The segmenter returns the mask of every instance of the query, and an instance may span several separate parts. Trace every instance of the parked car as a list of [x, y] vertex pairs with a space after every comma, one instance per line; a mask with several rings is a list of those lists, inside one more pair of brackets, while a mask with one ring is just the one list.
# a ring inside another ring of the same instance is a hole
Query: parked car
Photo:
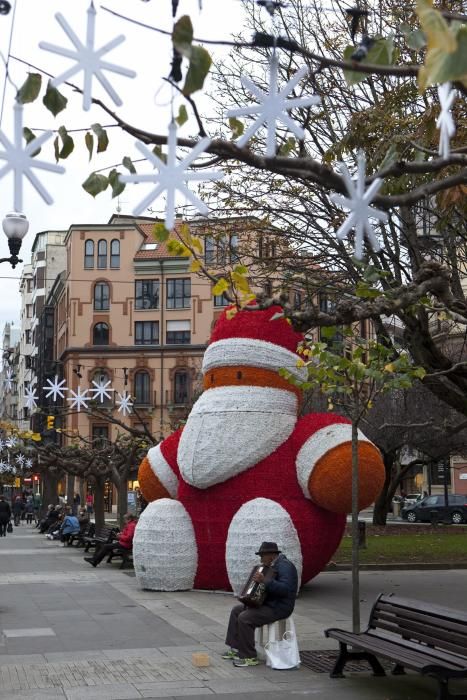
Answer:
[[409, 507], [404, 507], [401, 512], [402, 518], [411, 522], [431, 522], [432, 518], [432, 512], [436, 512], [438, 521], [447, 520], [455, 524], [467, 522], [467, 495], [448, 495], [448, 506], [445, 505], [445, 499], [444, 495], [434, 495], [423, 498]]
[[411, 494], [407, 494], [404, 498], [404, 507], [411, 506], [413, 505], [422, 499], [422, 494], [420, 493], [409, 493]]

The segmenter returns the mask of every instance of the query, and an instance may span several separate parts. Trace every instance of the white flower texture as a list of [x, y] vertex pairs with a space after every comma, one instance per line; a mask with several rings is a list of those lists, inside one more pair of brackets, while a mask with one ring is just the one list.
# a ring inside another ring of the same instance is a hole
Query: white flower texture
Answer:
[[123, 416], [129, 415], [132, 411], [133, 404], [131, 394], [125, 391], [124, 390], [123, 394], [117, 392], [118, 398], [116, 402], [119, 407], [117, 412], [121, 412]]
[[276, 152], [276, 123], [281, 121], [298, 139], [303, 139], [305, 135], [303, 129], [286, 113], [293, 108], [310, 106], [319, 104], [321, 100], [318, 96], [314, 95], [303, 97], [287, 99], [287, 95], [290, 94], [303, 77], [309, 73], [308, 67], [301, 67], [290, 81], [279, 91], [278, 86], [278, 57], [274, 53], [270, 61], [269, 92], [265, 93], [259, 88], [247, 77], [242, 77], [241, 81], [243, 86], [256, 97], [259, 103], [227, 111], [228, 117], [248, 116], [258, 114], [254, 122], [237, 141], [238, 147], [243, 147], [254, 134], [264, 125], [267, 130], [267, 139], [266, 156], [273, 157]]
[[440, 130], [439, 155], [445, 159], [449, 158], [450, 152], [450, 139], [454, 136], [456, 129], [452, 115], [451, 108], [456, 97], [456, 90], [451, 89], [451, 84], [448, 82], [439, 85], [437, 90], [441, 108], [436, 124], [437, 128]]
[[341, 171], [349, 196], [345, 197], [335, 194], [330, 196], [331, 201], [351, 210], [351, 212], [336, 234], [338, 239], [342, 240], [349, 234], [351, 230], [355, 228], [355, 257], [360, 260], [363, 256], [363, 245], [365, 232], [373, 251], [378, 252], [381, 248], [369, 219], [374, 218], [382, 222], [386, 222], [388, 217], [387, 213], [371, 207], [370, 204], [377, 193], [383, 181], [381, 178], [376, 178], [365, 192], [365, 170], [366, 160], [363, 153], [359, 153], [358, 160], [357, 178], [354, 182], [346, 165], [341, 162]]
[[88, 391], [87, 389], [81, 392], [81, 388], [79, 385], [76, 392], [70, 389], [71, 398], [67, 398], [67, 401], [70, 402], [70, 409], [76, 408], [79, 413], [81, 408], [88, 409], [87, 402], [92, 398], [88, 396]]
[[6, 164], [0, 169], [0, 180], [12, 170], [14, 174], [14, 209], [18, 212], [23, 211], [23, 184], [25, 177], [48, 205], [53, 204], [53, 199], [31, 169], [35, 168], [51, 172], [62, 173], [66, 171], [63, 167], [40, 160], [32, 155], [52, 136], [52, 131], [45, 131], [23, 147], [23, 105], [15, 102], [14, 109], [14, 143], [10, 142], [4, 133], [0, 129], [0, 142], [5, 150], [0, 150], [0, 160], [5, 160]]
[[175, 123], [171, 122], [168, 129], [168, 135], [167, 162], [165, 163], [142, 142], [136, 142], [136, 146], [146, 159], [157, 169], [159, 173], [120, 175], [119, 180], [123, 183], [138, 183], [148, 182], [157, 184], [133, 211], [134, 215], [138, 216], [155, 200], [165, 191], [167, 196], [165, 226], [169, 230], [173, 228], [175, 217], [175, 197], [177, 190], [202, 214], [207, 214], [210, 209], [186, 186], [186, 182], [193, 181], [218, 180], [224, 178], [224, 173], [217, 171], [201, 171], [193, 172], [187, 171], [188, 166], [210, 145], [211, 139], [207, 137], [202, 139], [182, 161], [178, 162], [176, 158], [177, 142], [177, 131]]
[[111, 388], [108, 388], [111, 386], [111, 382], [109, 379], [107, 382], [103, 381], [97, 382], [93, 380], [92, 383], [95, 388], [90, 390], [93, 394], [93, 399], [99, 398], [101, 403], [103, 403], [105, 398], [111, 399], [112, 397], [111, 392], [115, 391]]
[[[26, 388], [25, 391], [25, 397], [24, 406], [28, 408], [31, 411], [37, 407], [38, 396], [35, 389]], [[8, 440], [7, 443], [8, 446]]]
[[61, 13], [54, 15], [57, 21], [73, 45], [74, 49], [63, 48], [47, 42], [39, 42], [40, 48], [60, 55], [75, 61], [76, 64], [51, 81], [52, 86], [56, 87], [62, 83], [69, 80], [75, 73], [83, 72], [83, 109], [87, 111], [91, 108], [93, 78], [96, 78], [115, 104], [120, 107], [123, 103], [121, 99], [103, 73], [103, 71], [109, 71], [132, 78], [136, 76], [135, 71], [102, 60], [103, 56], [122, 43], [126, 38], [122, 35], [117, 36], [99, 49], [95, 49], [95, 31], [96, 11], [92, 2], [87, 11], [87, 27], [85, 44], [80, 40]]
[[57, 397], [64, 398], [64, 393], [68, 388], [65, 386], [66, 382], [65, 378], [59, 382], [57, 374], [53, 381], [49, 379], [46, 379], [48, 386], [41, 387], [46, 391], [48, 391], [46, 398], [52, 396], [54, 403], [57, 399]]
[[13, 388], [13, 384], [14, 374], [12, 368], [8, 367], [4, 381], [5, 390], [11, 392]]

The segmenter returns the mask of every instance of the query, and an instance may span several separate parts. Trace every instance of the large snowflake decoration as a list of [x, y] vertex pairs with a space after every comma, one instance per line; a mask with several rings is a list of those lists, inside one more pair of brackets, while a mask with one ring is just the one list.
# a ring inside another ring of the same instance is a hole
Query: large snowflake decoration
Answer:
[[132, 411], [133, 404], [131, 395], [126, 391], [124, 391], [123, 394], [117, 392], [118, 398], [116, 403], [119, 407], [117, 412], [121, 412], [123, 416], [129, 415]]
[[112, 385], [110, 380], [107, 381], [103, 380], [97, 382], [93, 380], [92, 383], [95, 388], [90, 390], [93, 394], [93, 399], [99, 398], [101, 403], [103, 403], [105, 399], [111, 399], [112, 397], [111, 392], [115, 391], [111, 388], [108, 388]]
[[10, 467], [9, 468], [9, 464], [3, 461], [3, 460], [1, 461], [0, 462], [0, 473], [2, 473], [8, 471]]
[[24, 465], [26, 469], [32, 469], [33, 465], [33, 461], [32, 458], [26, 458], [25, 461]]
[[150, 182], [157, 185], [139, 204], [133, 211], [135, 217], [139, 215], [155, 200], [165, 191], [167, 199], [166, 204], [165, 228], [169, 230], [173, 228], [175, 217], [175, 197], [177, 190], [188, 199], [195, 208], [202, 214], [207, 214], [209, 209], [193, 192], [189, 190], [185, 183], [190, 181], [218, 180], [224, 178], [224, 173], [217, 171], [190, 172], [185, 169], [207, 148], [211, 141], [208, 137], [202, 139], [181, 162], [176, 161], [177, 139], [176, 135], [177, 131], [175, 123], [171, 122], [168, 131], [168, 137], [167, 162], [165, 163], [141, 142], [136, 142], [136, 147], [159, 173], [119, 175], [120, 182], [127, 183]]
[[44, 132], [23, 147], [23, 105], [15, 102], [14, 109], [14, 143], [10, 142], [4, 133], [0, 130], [0, 142], [5, 150], [0, 150], [0, 159], [7, 162], [0, 170], [0, 179], [10, 172], [14, 171], [14, 209], [19, 212], [23, 210], [23, 186], [24, 178], [27, 178], [45, 202], [49, 205], [53, 203], [53, 199], [31, 169], [35, 168], [51, 172], [62, 173], [66, 170], [61, 166], [43, 161], [33, 156], [46, 140], [52, 136], [52, 131]]
[[76, 408], [79, 413], [81, 408], [88, 409], [87, 402], [92, 398], [88, 396], [88, 390], [86, 389], [82, 392], [79, 385], [76, 392], [70, 389], [71, 398], [67, 398], [67, 401], [70, 402], [70, 409]]
[[23, 467], [26, 457], [21, 453], [16, 456], [15, 461], [18, 466]]
[[58, 379], [58, 375], [55, 375], [54, 380], [46, 379], [48, 386], [41, 387], [48, 392], [45, 397], [48, 398], [52, 396], [53, 401], [56, 403], [57, 397], [64, 398], [64, 392], [68, 389], [65, 385], [67, 381], [64, 379], [60, 381]]
[[37, 407], [38, 396], [35, 389], [27, 388], [25, 390], [25, 395], [24, 406], [28, 408], [31, 411]]
[[449, 158], [450, 152], [450, 139], [454, 136], [456, 129], [452, 115], [451, 108], [456, 97], [456, 90], [451, 89], [451, 84], [448, 82], [438, 86], [438, 94], [441, 110], [436, 123], [437, 128], [440, 130], [439, 155], [445, 159]]
[[13, 388], [13, 381], [15, 376], [11, 367], [8, 367], [4, 381], [5, 390], [8, 392], [11, 392]]
[[276, 152], [276, 123], [281, 121], [298, 139], [302, 139], [306, 136], [304, 130], [286, 113], [292, 109], [298, 107], [305, 107], [319, 104], [321, 100], [317, 95], [287, 99], [287, 95], [290, 94], [303, 77], [309, 73], [308, 68], [304, 66], [300, 68], [291, 80], [279, 91], [278, 86], [278, 56], [274, 53], [270, 61], [269, 92], [265, 93], [247, 77], [243, 76], [241, 80], [243, 86], [258, 99], [259, 104], [255, 104], [230, 110], [226, 113], [230, 117], [258, 115], [251, 126], [247, 129], [237, 142], [238, 147], [243, 147], [248, 141], [261, 127], [265, 126], [267, 130], [267, 137], [266, 156], [273, 157]]
[[338, 239], [342, 240], [349, 234], [351, 230], [355, 228], [355, 257], [360, 260], [363, 256], [363, 245], [365, 232], [373, 251], [378, 252], [381, 248], [369, 219], [374, 218], [382, 222], [386, 222], [388, 217], [387, 213], [371, 207], [370, 204], [378, 191], [383, 181], [381, 178], [376, 178], [365, 191], [365, 170], [366, 162], [364, 154], [360, 152], [358, 159], [357, 177], [354, 183], [346, 165], [341, 162], [341, 171], [349, 197], [343, 197], [337, 194], [330, 195], [330, 199], [334, 203], [350, 209], [352, 211], [336, 233]]
[[10, 436], [12, 437], [7, 438], [6, 443], [6, 447], [11, 449], [17, 445], [19, 441], [17, 440], [19, 439], [14, 436]]
[[95, 33], [96, 11], [92, 2], [87, 11], [87, 28], [85, 44], [80, 40], [61, 13], [54, 15], [57, 21], [75, 48], [69, 49], [45, 42], [39, 42], [40, 48], [60, 55], [75, 61], [75, 65], [71, 67], [59, 76], [53, 79], [51, 84], [55, 87], [68, 80], [74, 75], [82, 71], [84, 75], [83, 84], [83, 110], [90, 110], [92, 98], [92, 86], [93, 78], [96, 78], [113, 101], [118, 106], [122, 106], [122, 101], [102, 71], [109, 71], [132, 78], [137, 75], [134, 71], [103, 60], [103, 56], [125, 41], [124, 35], [119, 35], [99, 49], [95, 49]]

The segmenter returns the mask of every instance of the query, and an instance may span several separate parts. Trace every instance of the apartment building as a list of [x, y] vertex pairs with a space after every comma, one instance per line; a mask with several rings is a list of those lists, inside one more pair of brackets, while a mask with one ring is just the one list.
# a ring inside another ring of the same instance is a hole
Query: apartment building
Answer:
[[22, 271], [19, 285], [19, 289], [21, 300], [20, 323], [19, 360], [18, 362], [17, 383], [18, 407], [18, 427], [22, 430], [28, 430], [30, 426], [30, 419], [29, 410], [25, 405], [24, 399], [25, 395], [25, 391], [31, 384], [33, 370], [32, 369], [32, 333], [33, 311], [33, 287], [34, 283], [33, 270], [32, 265], [24, 265]]
[[5, 323], [2, 338], [2, 369], [0, 373], [0, 418], [5, 421], [16, 425], [18, 418], [18, 406], [17, 379], [19, 359], [19, 352], [20, 330], [11, 323]]

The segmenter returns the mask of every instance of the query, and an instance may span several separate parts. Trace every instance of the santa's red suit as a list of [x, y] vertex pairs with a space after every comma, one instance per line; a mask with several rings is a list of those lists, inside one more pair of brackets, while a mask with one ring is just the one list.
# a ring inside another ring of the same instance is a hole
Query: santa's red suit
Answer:
[[[278, 369], [285, 368], [300, 380], [306, 376], [306, 370], [298, 367], [296, 349], [302, 338], [279, 313], [278, 306], [264, 311], [240, 311], [229, 320], [225, 314], [217, 321], [203, 361], [205, 391], [194, 405], [185, 426], [151, 450], [140, 466], [139, 479], [143, 495], [150, 503], [141, 516], [134, 539], [135, 570], [142, 587], [160, 590], [241, 588], [255, 560], [254, 553], [262, 540], [275, 541], [297, 567], [304, 584], [324, 568], [339, 544], [345, 524], [345, 514], [351, 510], [351, 428], [348, 420], [333, 414], [310, 414], [298, 419], [302, 392], [278, 374]], [[359, 504], [362, 509], [373, 502], [384, 482], [384, 469], [379, 450], [359, 433]]]

